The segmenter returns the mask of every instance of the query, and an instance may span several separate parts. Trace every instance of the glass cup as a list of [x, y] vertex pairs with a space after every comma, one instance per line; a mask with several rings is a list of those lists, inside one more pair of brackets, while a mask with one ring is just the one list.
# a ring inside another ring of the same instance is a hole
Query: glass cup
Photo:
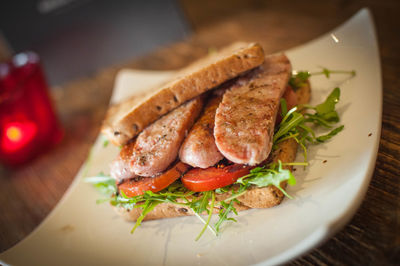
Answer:
[[40, 64], [39, 56], [32, 52], [24, 52], [16, 55], [8, 62], [4, 63], [0, 63], [0, 161], [4, 164], [11, 166], [16, 166], [24, 163], [32, 159], [39, 154], [61, 141], [63, 135], [63, 131], [56, 116], [50, 100], [48, 89]]

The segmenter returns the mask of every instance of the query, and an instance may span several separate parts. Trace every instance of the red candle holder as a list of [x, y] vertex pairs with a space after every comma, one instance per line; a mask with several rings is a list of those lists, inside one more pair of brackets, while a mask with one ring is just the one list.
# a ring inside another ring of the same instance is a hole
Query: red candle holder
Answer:
[[61, 141], [63, 135], [63, 131], [54, 112], [48, 92], [48, 87], [41, 68], [38, 55], [32, 52], [18, 53], [8, 62], [4, 63], [0, 63], [0, 161], [5, 164], [11, 166], [16, 166], [24, 163], [32, 159], [39, 154]]

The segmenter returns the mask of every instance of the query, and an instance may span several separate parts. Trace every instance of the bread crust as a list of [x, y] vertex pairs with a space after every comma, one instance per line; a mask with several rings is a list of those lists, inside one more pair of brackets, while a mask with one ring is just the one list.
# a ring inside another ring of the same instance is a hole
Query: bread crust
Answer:
[[[234, 205], [237, 211], [241, 211], [253, 208], [269, 208], [280, 204], [285, 196], [283, 194], [279, 189], [272, 185], [261, 188], [254, 186], [247, 190], [245, 194], [237, 198], [239, 202]], [[169, 203], [163, 203], [156, 206], [153, 211], [147, 214], [144, 220], [150, 220], [194, 215], [193, 210]], [[292, 139], [289, 139], [278, 144], [278, 148], [271, 155], [272, 161], [293, 162], [295, 159], [297, 152], [298, 145], [296, 141]], [[128, 221], [135, 221], [141, 214], [141, 208], [134, 208], [129, 211], [121, 207], [113, 207], [116, 212]], [[311, 95], [311, 87], [309, 83], [306, 83], [296, 91], [299, 104], [304, 104], [309, 102]], [[216, 205], [219, 206], [218, 202], [227, 198], [231, 195], [229, 192], [216, 195]], [[218, 213], [220, 207], [215, 207], [212, 213]], [[286, 188], [286, 181], [281, 183], [282, 188]], [[283, 167], [291, 170], [292, 167]]]
[[126, 106], [121, 112], [120, 104], [110, 107], [102, 127], [102, 131], [114, 144], [119, 145], [125, 144], [139, 133], [147, 126], [163, 115], [187, 101], [241, 74], [262, 64], [264, 60], [264, 53], [262, 48], [259, 44], [238, 42], [231, 45], [214, 54], [208, 56], [195, 62], [177, 73], [170, 82], [158, 89], [154, 90], [142, 100], [138, 101], [137, 97], [127, 100], [129, 104], [121, 104]]

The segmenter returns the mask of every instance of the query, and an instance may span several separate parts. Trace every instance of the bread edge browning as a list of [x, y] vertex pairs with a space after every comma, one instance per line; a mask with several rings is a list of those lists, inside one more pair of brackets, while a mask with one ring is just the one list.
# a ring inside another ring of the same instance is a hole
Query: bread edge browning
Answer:
[[[261, 188], [253, 186], [241, 196], [237, 198], [240, 203], [234, 205], [237, 211], [241, 211], [254, 208], [269, 208], [280, 204], [284, 197], [283, 193], [276, 187], [272, 185]], [[170, 203], [160, 203], [151, 212], [147, 214], [144, 220], [151, 220], [194, 215], [193, 211], [190, 209]], [[278, 149], [271, 154], [273, 161], [292, 162], [295, 160], [297, 152], [298, 146], [297, 142], [291, 138], [277, 145]], [[121, 207], [112, 206], [114, 210], [126, 220], [129, 221], [135, 221], [141, 215], [142, 209], [140, 208], [134, 208], [129, 211]], [[311, 87], [309, 83], [307, 83], [296, 91], [299, 104], [303, 104], [308, 103], [311, 97]], [[229, 192], [222, 194], [216, 194], [216, 206], [218, 202], [230, 196]], [[218, 213], [219, 208], [215, 206], [213, 213]], [[281, 187], [285, 188], [287, 181], [281, 183]], [[291, 167], [283, 167], [292, 170]]]

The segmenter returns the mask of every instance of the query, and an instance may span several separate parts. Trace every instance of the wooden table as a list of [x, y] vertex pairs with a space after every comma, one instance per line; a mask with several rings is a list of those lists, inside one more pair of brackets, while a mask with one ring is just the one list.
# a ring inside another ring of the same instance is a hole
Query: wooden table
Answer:
[[71, 82], [53, 90], [53, 96], [65, 129], [66, 135], [62, 143], [57, 147], [28, 165], [13, 171], [4, 169], [0, 170], [0, 252], [8, 249], [32, 231], [46, 216], [58, 202], [87, 156], [90, 147], [96, 137], [110, 97], [115, 75], [119, 69], [127, 67], [141, 69], [150, 69], [163, 70], [179, 68], [206, 54], [209, 48], [217, 48], [237, 40], [260, 42], [268, 53], [287, 49], [312, 39], [340, 24], [362, 7], [369, 6], [375, 18], [380, 46], [383, 74], [384, 100], [382, 135], [375, 171], [365, 199], [357, 213], [348, 225], [332, 239], [300, 258], [294, 260], [291, 264], [342, 264], [371, 265], [395, 264], [400, 262], [400, 151], [400, 18], [400, 1], [292, 1], [283, 3], [276, 1], [181, 1], [182, 7], [195, 32], [191, 37], [183, 41], [157, 50], [140, 58], [132, 59], [121, 65], [109, 67], [92, 76]]

